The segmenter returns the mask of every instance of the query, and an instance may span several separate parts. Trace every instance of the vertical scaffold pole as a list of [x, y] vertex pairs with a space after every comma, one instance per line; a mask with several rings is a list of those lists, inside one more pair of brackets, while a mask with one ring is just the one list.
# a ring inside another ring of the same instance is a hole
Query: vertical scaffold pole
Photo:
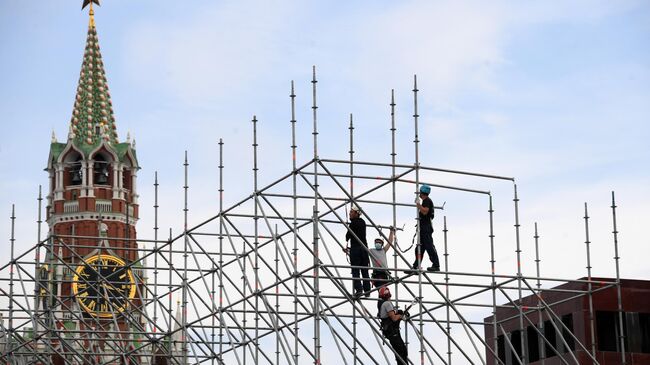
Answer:
[[223, 162], [223, 141], [221, 137], [219, 140], [219, 197], [219, 250], [218, 267], [219, 271], [218, 275], [219, 295], [219, 302], [218, 304], [220, 321], [221, 325], [219, 327], [219, 365], [224, 363], [222, 356], [223, 352], [223, 328], [225, 323], [223, 319], [223, 297], [224, 293], [223, 276], [223, 197], [223, 171], [224, 167]]
[[48, 242], [46, 252], [46, 261], [48, 262], [47, 299], [45, 311], [46, 315], [46, 329], [47, 333], [46, 340], [48, 343], [47, 355], [50, 360], [53, 355], [53, 342], [55, 335], [54, 331], [55, 329], [55, 323], [54, 314], [52, 308], [55, 300], [54, 291], [54, 271], [55, 259], [54, 252], [55, 246], [54, 242], [55, 240], [54, 235], [55, 233], [51, 226], [49, 227], [48, 234]]
[[10, 247], [10, 273], [9, 288], [8, 323], [8, 346], [5, 348], [10, 350], [7, 353], [9, 359], [13, 358], [14, 334], [13, 322], [14, 316], [13, 310], [14, 306], [14, 275], [15, 266], [14, 262], [15, 258], [15, 218], [16, 220], [15, 211], [15, 204], [12, 204], [11, 224]]
[[495, 258], [494, 225], [494, 218], [493, 199], [491, 193], [489, 196], [489, 228], [490, 250], [491, 280], [492, 302], [492, 328], [493, 342], [494, 364], [499, 363], [498, 354], [498, 331], [496, 291], [497, 290], [495, 266], [496, 262]]
[[297, 168], [296, 164], [297, 154], [296, 136], [295, 97], [294, 81], [292, 79], [291, 84], [291, 92], [290, 96], [291, 102], [291, 122], [292, 141], [291, 145], [292, 153], [292, 191], [293, 213], [293, 248], [292, 252], [293, 256], [293, 286], [294, 318], [294, 360], [294, 365], [298, 365], [299, 338], [298, 315], [298, 299], [297, 295], [298, 287], [298, 238], [297, 231], [298, 227], [297, 216]]
[[241, 253], [240, 257], [242, 261], [242, 316], [241, 337], [240, 341], [244, 343], [241, 349], [242, 351], [243, 365], [247, 365], [248, 351], [249, 342], [245, 341], [248, 328], [247, 326], [248, 318], [247, 320], [248, 313], [247, 302], [248, 304], [247, 295], [247, 291], [248, 287], [247, 282], [247, 262], [248, 262], [246, 254], [247, 249], [246, 246], [246, 241], [242, 239]]
[[[37, 226], [37, 245], [35, 251], [35, 276], [34, 299], [34, 317], [37, 318], [39, 317], [39, 304], [40, 294], [42, 287], [43, 283], [41, 281], [42, 277], [41, 275], [40, 254], [42, 226], [42, 187], [43, 186], [39, 185], [39, 189], [37, 201], [38, 201]], [[35, 338], [39, 338], [38, 327], [40, 324], [36, 325], [38, 326], [34, 326]]]
[[321, 360], [320, 351], [320, 295], [319, 278], [320, 266], [319, 253], [318, 216], [319, 212], [318, 207], [318, 154], [318, 150], [317, 105], [316, 92], [317, 90], [316, 69], [313, 65], [312, 85], [313, 101], [312, 109], [313, 113], [313, 140], [314, 188], [313, 225], [313, 234], [314, 256], [313, 264], [314, 266], [314, 344], [314, 364], [319, 365]]
[[278, 364], [280, 363], [280, 332], [278, 329], [278, 325], [279, 321], [278, 319], [280, 311], [279, 294], [280, 277], [276, 274], [279, 273], [279, 255], [280, 249], [279, 244], [280, 238], [278, 234], [278, 228], [276, 223], [274, 231], [274, 240], [275, 258], [274, 258], [276, 278], [274, 286], [275, 286], [275, 307], [276, 317], [274, 321], [275, 328], [276, 342], [276, 356], [275, 363]]
[[260, 292], [258, 264], [259, 264], [259, 251], [258, 253], [259, 241], [258, 237], [259, 233], [258, 220], [258, 177], [257, 154], [257, 119], [254, 114], [252, 121], [253, 129], [253, 166], [254, 200], [254, 263], [254, 278], [255, 284], [254, 288], [255, 302], [254, 301], [255, 309], [254, 317], [255, 325], [255, 353], [254, 364], [259, 364], [259, 298]]
[[[447, 221], [446, 216], [443, 216], [443, 231], [444, 251], [445, 267], [444, 265], [445, 277], [445, 297], [450, 299], [449, 286], [449, 276], [448, 255], [449, 257], [448, 248], [448, 236]], [[446, 324], [447, 338], [447, 364], [451, 365], [452, 361], [451, 340], [450, 312], [450, 307], [451, 303], [448, 301], [446, 301], [446, 318], [447, 326]]]
[[[159, 275], [158, 266], [158, 233], [159, 229], [158, 222], [158, 211], [159, 207], [158, 200], [158, 192], [159, 186], [158, 177], [158, 173], [159, 172], [155, 171], [154, 176], [154, 206], [153, 204], [154, 212], [154, 225], [153, 229], [154, 233], [154, 289], [153, 287], [154, 295], [154, 303], [153, 324], [152, 329], [154, 333], [153, 335], [157, 337], [158, 315], [158, 306], [159, 302], [158, 293], [158, 273]], [[153, 349], [154, 352], [157, 349]]]
[[[391, 172], [392, 204], [392, 225], [395, 229], [394, 242], [390, 242], [393, 246], [394, 271], [393, 278], [398, 278], [398, 273], [397, 266], [398, 260], [397, 243], [398, 241], [396, 231], [397, 224], [396, 221], [396, 184], [395, 180], [396, 172], [396, 138], [395, 115], [395, 106], [394, 89], [391, 89], [390, 115], [391, 115]], [[394, 286], [395, 298], [396, 302], [399, 303], [399, 285], [395, 284]]]
[[[218, 307], [216, 303], [216, 279], [215, 277], [218, 263], [211, 259], [212, 264], [211, 275], [211, 287], [210, 298], [211, 310], [214, 314]], [[216, 334], [215, 330], [216, 324], [216, 314], [211, 316], [211, 340], [210, 344], [211, 358], [211, 364], [214, 365], [215, 363], [215, 359], [220, 362], [220, 352], [215, 352], [216, 346], [216, 341], [215, 343]], [[219, 240], [221, 244], [221, 235], [219, 233]], [[221, 246], [219, 250], [219, 255], [221, 255]], [[219, 215], [221, 212], [221, 206], [220, 208]], [[219, 326], [220, 329], [224, 326]], [[220, 266], [219, 269], [220, 272]]]
[[625, 344], [624, 322], [623, 315], [622, 297], [619, 264], [619, 260], [620, 258], [618, 250], [618, 234], [616, 216], [616, 211], [615, 192], [612, 190], [612, 202], [611, 209], [612, 207], [613, 230], [613, 235], [615, 254], [614, 258], [615, 262], [616, 273], [617, 295], [619, 322], [619, 336], [622, 365], [626, 365]]
[[515, 222], [516, 253], [517, 261], [517, 280], [518, 284], [519, 316], [520, 344], [522, 364], [526, 365], [528, 363], [526, 334], [525, 331], [522, 304], [522, 282], [521, 259], [520, 233], [519, 214], [519, 201], [516, 184], [514, 184], [514, 195], [513, 202], [514, 200]]
[[[539, 257], [539, 238], [537, 222], [535, 222], [534, 225], [535, 258], [536, 268], [536, 274], [537, 278], [536, 282], [538, 303], [538, 329], [543, 332], [543, 315], [541, 303], [541, 298], [542, 294], [541, 287], [541, 283], [540, 276], [541, 278], [540, 265], [541, 261]], [[545, 361], [545, 351], [544, 340], [542, 336], [538, 336], [538, 342], [540, 365], [544, 365]]]
[[[413, 116], [414, 120], [414, 137], [415, 157], [416, 195], [417, 197], [420, 182], [419, 179], [419, 171], [420, 167], [419, 158], [419, 137], [418, 122], [419, 118], [418, 109], [418, 102], [417, 95], [418, 91], [417, 84], [417, 75], [414, 75], [414, 86], [413, 90], [414, 104], [414, 112]], [[422, 277], [422, 263], [423, 255], [421, 243], [420, 232], [419, 211], [416, 206], [416, 217], [417, 253], [418, 285], [418, 300], [420, 313], [424, 313], [424, 306], [422, 302], [423, 298]], [[425, 316], [419, 315], [420, 352], [420, 361], [422, 365], [424, 365], [425, 361], [424, 334], [423, 329], [423, 317]]]
[[[210, 363], [214, 365], [216, 359], [220, 365], [221, 361], [221, 347], [218, 352], [215, 350], [217, 345], [215, 341], [217, 335], [215, 331], [217, 313], [214, 313], [218, 308], [220, 309], [216, 302], [217, 302], [216, 280], [215, 275], [217, 275], [217, 268], [221, 273], [221, 267], [216, 265], [221, 265], [219, 262], [215, 263], [213, 259], [212, 262], [212, 269], [210, 273], [210, 281], [211, 286], [210, 293], [210, 309], [213, 313], [211, 320], [212, 327], [210, 332], [210, 351], [213, 355], [210, 355]], [[219, 257], [216, 261], [221, 261], [221, 232], [219, 232]], [[219, 205], [219, 222], [221, 222], [221, 205]], [[221, 151], [219, 151], [219, 167], [221, 164]], [[219, 331], [220, 331], [223, 326], [219, 326]], [[219, 343], [221, 343], [221, 337], [219, 337]], [[222, 315], [219, 311], [217, 315]], [[218, 142], [222, 142], [220, 138]], [[218, 195], [222, 195], [220, 191]], [[220, 169], [219, 173], [221, 173]], [[221, 199], [219, 199], [220, 203]]]
[[189, 238], [188, 231], [188, 166], [189, 166], [188, 162], [187, 151], [185, 151], [184, 162], [183, 167], [184, 165], [184, 206], [183, 210], [184, 216], [184, 239], [183, 262], [182, 302], [182, 331], [181, 339], [182, 357], [181, 355], [183, 365], [188, 364], [187, 330], [187, 308], [188, 300], [187, 302], [188, 266]]
[[173, 357], [172, 354], [172, 349], [171, 347], [176, 345], [172, 339], [172, 334], [174, 323], [172, 315], [172, 298], [173, 288], [172, 283], [173, 263], [173, 252], [172, 245], [173, 247], [172, 234], [172, 228], [169, 228], [167, 244], [168, 248], [168, 261], [170, 268], [168, 271], [168, 292], [167, 297], [168, 295], [167, 317], [169, 321], [168, 326], [167, 337], [172, 345], [167, 351], [167, 363], [171, 363]]
[[596, 343], [595, 338], [594, 315], [593, 305], [592, 280], [591, 272], [592, 266], [591, 267], [590, 248], [590, 240], [589, 223], [588, 206], [585, 201], [584, 206], [585, 237], [586, 254], [587, 262], [586, 270], [587, 268], [588, 288], [589, 310], [590, 331], [591, 349], [592, 356], [595, 357]]
[[[350, 179], [349, 184], [351, 200], [351, 204], [354, 204], [354, 137], [354, 128], [353, 115], [351, 112], [349, 122], [349, 162], [350, 160], [349, 169]], [[353, 305], [353, 315], [352, 319], [353, 333], [353, 364], [356, 365], [358, 361], [357, 356], [357, 350], [358, 348], [356, 339], [357, 337], [357, 311], [356, 306]]]

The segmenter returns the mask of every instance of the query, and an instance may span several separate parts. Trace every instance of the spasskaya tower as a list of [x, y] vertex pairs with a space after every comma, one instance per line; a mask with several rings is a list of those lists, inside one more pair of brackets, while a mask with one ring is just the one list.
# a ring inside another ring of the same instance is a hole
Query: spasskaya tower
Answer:
[[[81, 339], [74, 342], [79, 352], [88, 354], [90, 363], [106, 361], [117, 354], [122, 358], [114, 363], [140, 361], [127, 355], [136, 345], [146, 323], [141, 309], [146, 298], [143, 268], [138, 259], [138, 244], [136, 240], [136, 224], [139, 218], [137, 183], [138, 165], [134, 143], [128, 136], [125, 142], [119, 142], [115, 118], [95, 25], [93, 3], [98, 4], [98, 0], [85, 0], [83, 7], [90, 5], [90, 16], [84, 54], [66, 141], [58, 142], [53, 134], [46, 170], [49, 176], [47, 219], [52, 239], [51, 248], [39, 275], [51, 284], [51, 296], [43, 295], [38, 304], [39, 310], [49, 313], [49, 323], [67, 336]], [[65, 362], [66, 353], [74, 353], [75, 349], [59, 349], [53, 357], [53, 363]], [[54, 348], [61, 345], [54, 335], [51, 342]]]

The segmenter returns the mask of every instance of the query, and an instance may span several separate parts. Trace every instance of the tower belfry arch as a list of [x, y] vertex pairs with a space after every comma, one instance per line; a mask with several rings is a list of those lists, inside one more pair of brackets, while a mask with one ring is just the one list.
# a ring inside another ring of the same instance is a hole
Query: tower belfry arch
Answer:
[[[383, 282], [395, 295], [393, 301], [401, 308], [410, 307], [410, 319], [401, 323], [401, 329], [410, 350], [408, 364], [526, 364], [553, 358], [563, 364], [597, 363], [591, 322], [592, 342], [581, 341], [555, 311], [566, 298], [552, 299], [557, 292], [590, 299], [599, 292], [618, 288], [617, 302], [621, 308], [617, 227], [613, 219], [616, 279], [592, 279], [587, 245], [588, 278], [576, 280], [541, 276], [538, 256], [536, 276], [522, 274], [518, 191], [513, 177], [435, 167], [420, 152], [417, 78], [413, 90], [413, 129], [405, 131], [414, 138], [411, 163], [397, 163], [396, 101], [392, 92], [386, 124], [392, 144], [385, 157], [367, 161], [355, 159], [353, 115], [349, 121], [349, 152], [347, 160], [320, 155], [316, 71], [311, 78], [313, 154], [304, 159], [297, 151], [294, 83], [290, 92], [291, 170], [266, 185], [259, 184], [260, 169], [256, 115], [251, 119], [251, 192], [230, 205], [225, 204], [224, 140], [219, 140], [218, 213], [191, 227], [189, 156], [184, 155], [183, 213], [173, 230], [160, 231], [157, 172], [154, 185], [154, 206], [145, 213], [155, 217], [151, 236], [144, 238], [134, 230], [140, 214], [136, 187], [138, 166], [132, 142], [119, 143], [92, 15], [94, 0], [84, 0], [91, 13], [87, 43], [67, 143], [52, 142], [48, 168], [50, 185], [45, 217], [51, 229], [43, 235], [42, 197], [39, 193], [38, 242], [24, 252], [17, 252], [12, 211], [11, 258], [0, 264], [0, 361], [13, 364], [394, 364], [395, 353], [380, 331], [376, 303], [377, 288], [370, 289], [369, 297], [354, 297], [343, 237], [350, 229], [347, 210], [354, 203], [365, 217], [368, 231], [388, 242], [388, 229], [396, 226], [398, 239], [391, 252], [390, 277]], [[418, 270], [408, 273], [412, 259], [408, 241], [416, 228], [401, 226], [416, 214], [413, 196], [424, 183], [433, 189], [432, 196], [443, 197], [449, 192], [476, 196], [484, 206], [485, 233], [480, 252], [490, 255], [483, 266], [469, 272], [452, 271], [451, 258], [462, 253], [447, 249], [450, 230], [443, 206], [436, 201], [436, 227], [443, 237], [435, 242], [444, 260], [439, 273]], [[518, 265], [511, 271], [497, 271], [495, 249], [502, 244], [494, 232], [496, 194], [483, 187], [496, 185], [510, 188], [512, 205], [502, 213], [512, 218], [514, 247], [507, 249]], [[505, 325], [514, 318], [519, 337], [505, 335]], [[455, 176], [457, 185], [439, 183], [438, 175]], [[559, 282], [574, 285], [570, 290], [551, 288]], [[625, 338], [618, 338], [625, 363]], [[536, 359], [530, 347], [538, 340]], [[617, 212], [612, 193], [612, 214]], [[536, 252], [540, 235], [535, 231]]]

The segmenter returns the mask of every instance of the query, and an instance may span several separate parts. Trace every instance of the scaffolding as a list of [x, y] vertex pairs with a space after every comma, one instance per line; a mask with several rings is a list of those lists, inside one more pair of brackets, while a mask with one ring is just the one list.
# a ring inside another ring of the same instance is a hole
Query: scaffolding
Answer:
[[[38, 242], [26, 252], [15, 253], [15, 213], [11, 214], [10, 260], [0, 267], [0, 361], [9, 364], [107, 364], [124, 363], [159, 364], [394, 364], [394, 351], [382, 335], [376, 312], [376, 287], [371, 290], [372, 297], [353, 297], [349, 263], [345, 262], [345, 240], [341, 239], [348, 230], [347, 207], [353, 203], [359, 206], [370, 230], [386, 240], [389, 227], [397, 227], [399, 237], [410, 236], [413, 230], [400, 225], [414, 217], [413, 195], [423, 183], [441, 192], [448, 191], [475, 195], [483, 199], [489, 228], [484, 237], [490, 253], [489, 266], [472, 272], [451, 271], [449, 262], [447, 217], [438, 214], [434, 224], [442, 229], [443, 240], [435, 242], [443, 257], [441, 271], [433, 274], [419, 268], [414, 275], [407, 273], [413, 258], [405, 243], [394, 242], [389, 278], [383, 285], [389, 285], [399, 308], [410, 306], [410, 319], [401, 323], [401, 333], [410, 349], [409, 364], [505, 364], [499, 356], [497, 338], [503, 332], [503, 320], [495, 315], [500, 307], [514, 310], [521, 330], [530, 325], [537, 331], [540, 344], [549, 343], [542, 328], [542, 317], [558, 318], [544, 294], [558, 290], [547, 287], [566, 282], [586, 284], [588, 289], [572, 291], [572, 295], [590, 297], [592, 346], [588, 349], [560, 322], [552, 321], [557, 337], [565, 343], [570, 339], [596, 363], [594, 341], [594, 319], [591, 297], [595, 291], [617, 286], [621, 327], [622, 317], [615, 199], [612, 192], [613, 240], [616, 280], [598, 283], [598, 288], [592, 287], [590, 255], [589, 218], [585, 203], [586, 281], [541, 276], [538, 234], [535, 222], [536, 276], [524, 276], [521, 269], [519, 202], [515, 178], [421, 165], [417, 77], [413, 85], [413, 131], [413, 164], [396, 163], [395, 96], [391, 91], [390, 111], [391, 157], [389, 163], [355, 160], [353, 116], [349, 121], [349, 159], [335, 159], [319, 157], [317, 85], [315, 69], [312, 80], [312, 114], [313, 156], [301, 165], [297, 157], [295, 91], [290, 83], [292, 171], [265, 186], [259, 186], [257, 118], [252, 117], [252, 193], [231, 206], [224, 206], [224, 142], [219, 139], [219, 213], [190, 228], [188, 223], [189, 165], [187, 152], [184, 159], [183, 222], [180, 233], [160, 233], [157, 172], [154, 185], [153, 237], [133, 239], [49, 234], [42, 238], [42, 196], [39, 190]], [[138, 259], [125, 264], [134, 272], [140, 302], [115, 315], [127, 327], [88, 316], [72, 304], [75, 298], [57, 298], [55, 287], [70, 284], [73, 267], [59, 255], [62, 247], [74, 250], [81, 247], [80, 240], [110, 251], [113, 241], [134, 241]], [[509, 184], [512, 189], [512, 208], [517, 269], [513, 274], [496, 271], [493, 193], [468, 185], [441, 185], [432, 177], [433, 173], [487, 181], [491, 184]], [[525, 336], [521, 336], [519, 345], [504, 338], [520, 364], [528, 363]], [[579, 363], [572, 353], [557, 356], [565, 364]], [[523, 296], [535, 295], [537, 305], [522, 304]], [[378, 210], [390, 217], [389, 224], [378, 220]], [[68, 328], [64, 321], [75, 321], [86, 325]], [[539, 323], [531, 322], [530, 313], [539, 313]], [[479, 314], [492, 314], [491, 321], [484, 321]], [[490, 331], [492, 342], [480, 333]], [[444, 205], [434, 207], [437, 212], [444, 211]], [[411, 246], [420, 244], [414, 237]]]

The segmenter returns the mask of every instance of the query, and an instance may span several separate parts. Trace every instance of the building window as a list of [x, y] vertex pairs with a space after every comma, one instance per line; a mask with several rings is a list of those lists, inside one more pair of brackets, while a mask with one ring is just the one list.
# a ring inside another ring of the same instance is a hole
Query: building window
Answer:
[[626, 336], [626, 351], [637, 353], [650, 353], [650, 313], [644, 313], [630, 312], [625, 314], [627, 331]]
[[504, 336], [500, 334], [497, 338], [497, 345], [498, 349], [497, 354], [499, 359], [504, 363], [506, 363], [506, 353]]
[[510, 340], [515, 353], [511, 352], [511, 356], [510, 363], [514, 364], [518, 363], [517, 358], [521, 359], [521, 353], [522, 355], [521, 346], [521, 331], [517, 330], [511, 332]]
[[556, 333], [555, 329], [549, 320], [544, 321], [543, 331], [544, 336], [548, 342], [545, 342], [545, 353], [547, 358], [549, 357], [556, 356], [556, 347], [557, 349], [556, 340]]
[[565, 341], [569, 348], [564, 348], [564, 352], [570, 352], [575, 350], [575, 344], [574, 340], [572, 336], [573, 330], [573, 323], [572, 314], [566, 314], [561, 317], [562, 324], [564, 325], [562, 328], [562, 334]]
[[618, 312], [610, 311], [596, 311], [596, 321], [598, 344], [598, 351], [611, 351], [615, 352], [619, 351], [620, 345], [619, 338], [621, 334], [620, 322], [618, 316]]
[[534, 326], [529, 326], [527, 329], [528, 354], [528, 362], [534, 362], [540, 360], [540, 355], [539, 351], [540, 347], [539, 344], [540, 338]]

